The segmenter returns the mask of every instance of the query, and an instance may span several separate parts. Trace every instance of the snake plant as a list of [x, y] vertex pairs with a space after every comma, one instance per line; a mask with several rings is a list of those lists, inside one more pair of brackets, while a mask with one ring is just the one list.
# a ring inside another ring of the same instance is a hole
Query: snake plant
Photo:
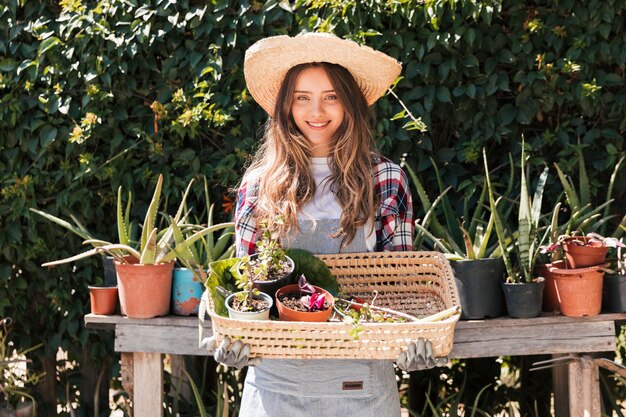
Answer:
[[489, 173], [489, 169], [485, 149], [483, 149], [483, 157], [491, 211], [494, 215], [495, 229], [508, 277], [508, 282], [523, 282], [530, 283], [533, 279], [533, 272], [536, 261], [541, 251], [541, 244], [548, 238], [550, 230], [546, 229], [540, 238], [538, 230], [543, 192], [548, 175], [547, 166], [540, 175], [532, 197], [529, 191], [526, 178], [524, 140], [522, 139], [520, 192], [518, 204], [518, 226], [517, 231], [513, 232], [506, 227], [499, 213], [499, 204], [501, 197], [496, 200]]

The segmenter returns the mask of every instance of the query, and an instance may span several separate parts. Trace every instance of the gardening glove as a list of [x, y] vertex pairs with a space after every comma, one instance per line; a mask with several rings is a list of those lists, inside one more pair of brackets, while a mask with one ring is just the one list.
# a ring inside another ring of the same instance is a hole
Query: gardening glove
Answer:
[[260, 364], [262, 358], [250, 358], [250, 344], [245, 344], [240, 340], [236, 340], [233, 344], [227, 336], [226, 336], [218, 348], [215, 338], [212, 336], [202, 341], [202, 347], [206, 349], [213, 354], [216, 361], [230, 367], [241, 369], [246, 366], [255, 366]]
[[400, 353], [396, 362], [398, 367], [402, 370], [408, 372], [430, 369], [436, 366], [445, 366], [448, 362], [448, 357], [435, 357], [434, 354], [431, 341], [420, 338], [415, 342], [411, 342], [408, 346], [407, 351], [403, 351]]

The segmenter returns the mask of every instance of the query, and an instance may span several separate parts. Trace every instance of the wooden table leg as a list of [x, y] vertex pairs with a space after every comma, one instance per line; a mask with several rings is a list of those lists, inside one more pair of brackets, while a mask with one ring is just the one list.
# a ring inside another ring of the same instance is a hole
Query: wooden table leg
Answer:
[[163, 417], [163, 361], [160, 353], [133, 352], [133, 358], [134, 390], [133, 405], [134, 417]]
[[599, 388], [599, 376], [598, 367], [590, 356], [584, 354], [579, 360], [571, 362], [568, 366], [569, 391], [570, 407], [570, 417], [600, 417], [601, 413], [600, 395]]

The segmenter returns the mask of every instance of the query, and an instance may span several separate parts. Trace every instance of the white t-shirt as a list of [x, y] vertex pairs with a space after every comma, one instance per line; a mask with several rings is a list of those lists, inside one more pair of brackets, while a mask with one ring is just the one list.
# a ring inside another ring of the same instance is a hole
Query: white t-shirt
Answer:
[[[340, 219], [342, 211], [341, 207], [336, 197], [332, 191], [329, 181], [331, 173], [328, 157], [311, 157], [311, 165], [312, 175], [316, 184], [316, 190], [315, 194], [311, 200], [303, 206], [299, 214], [299, 218], [303, 220], [309, 220]], [[372, 220], [365, 225], [366, 245], [369, 251], [374, 251], [376, 242], [376, 236]]]

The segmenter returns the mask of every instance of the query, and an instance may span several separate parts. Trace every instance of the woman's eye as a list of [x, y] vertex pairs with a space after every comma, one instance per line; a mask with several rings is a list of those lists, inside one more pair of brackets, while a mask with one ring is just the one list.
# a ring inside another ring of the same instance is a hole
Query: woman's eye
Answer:
[[308, 100], [308, 97], [306, 96], [297, 96], [296, 99], [297, 100], [301, 101]]
[[337, 96], [335, 95], [330, 95], [325, 98], [328, 100], [337, 100]]

